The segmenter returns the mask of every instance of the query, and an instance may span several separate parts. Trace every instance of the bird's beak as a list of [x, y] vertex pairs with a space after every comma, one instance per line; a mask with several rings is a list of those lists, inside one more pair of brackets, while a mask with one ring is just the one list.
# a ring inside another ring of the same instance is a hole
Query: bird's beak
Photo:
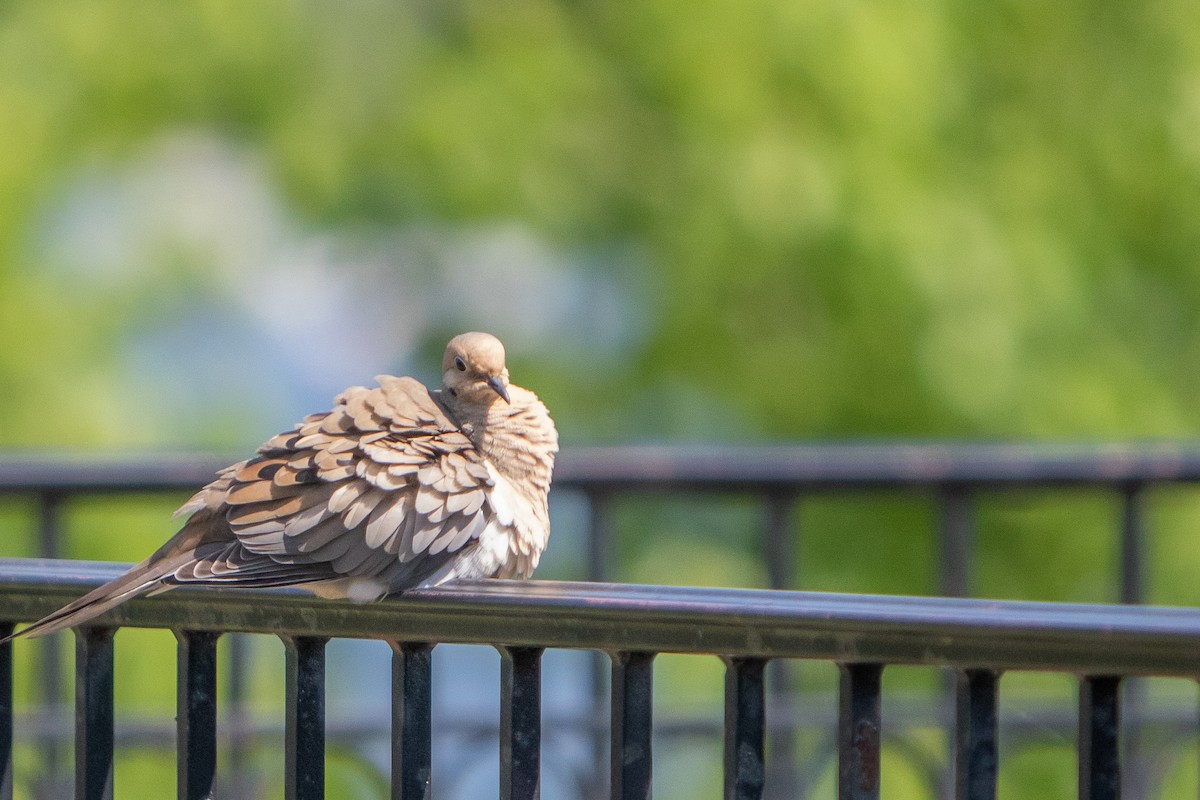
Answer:
[[493, 376], [487, 379], [488, 386], [494, 390], [507, 403], [511, 403], [507, 389], [506, 382], [502, 376]]

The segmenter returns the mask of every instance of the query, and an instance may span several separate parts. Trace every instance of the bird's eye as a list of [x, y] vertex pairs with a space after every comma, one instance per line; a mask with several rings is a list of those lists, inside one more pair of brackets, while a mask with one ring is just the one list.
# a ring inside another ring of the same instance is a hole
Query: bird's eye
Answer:
[[456, 368], [460, 371], [466, 371], [466, 364], [462, 357], [456, 357], [454, 363]]

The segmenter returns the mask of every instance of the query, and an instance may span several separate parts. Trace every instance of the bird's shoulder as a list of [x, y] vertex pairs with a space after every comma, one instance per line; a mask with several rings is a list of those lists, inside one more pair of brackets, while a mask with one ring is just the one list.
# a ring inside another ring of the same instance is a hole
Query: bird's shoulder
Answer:
[[237, 572], [221, 565], [224, 561], [262, 557], [279, 564], [313, 564], [333, 575], [375, 576], [391, 589], [416, 584], [443, 568], [454, 555], [476, 541], [492, 523], [509, 524], [495, 516], [490, 500], [498, 475], [427, 389], [414, 379], [379, 376], [379, 387], [351, 387], [340, 394], [329, 411], [308, 416], [294, 430], [274, 436], [250, 459], [230, 466], [191, 502], [192, 510], [206, 510], [224, 533], [225, 548], [216, 554], [217, 571]]
[[[351, 386], [337, 395], [330, 410], [308, 415], [291, 429], [275, 435], [260, 446], [253, 457], [229, 466], [178, 510], [177, 515], [280, 500], [330, 484], [356, 479], [383, 490], [417, 489], [422, 484], [468, 488], [486, 484], [491, 480], [482, 455], [435, 398], [435, 393], [414, 378], [379, 375], [377, 387]], [[453, 472], [454, 481], [447, 481], [445, 472]]]

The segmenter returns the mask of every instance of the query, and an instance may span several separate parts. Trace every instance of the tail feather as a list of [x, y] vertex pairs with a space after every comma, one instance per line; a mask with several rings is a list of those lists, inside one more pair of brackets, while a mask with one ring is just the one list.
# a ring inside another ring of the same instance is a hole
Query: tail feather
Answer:
[[0, 639], [0, 645], [22, 637], [34, 638], [50, 634], [85, 622], [134, 597], [160, 589], [172, 588], [163, 581], [185, 564], [193, 560], [195, 547], [206, 540], [222, 536], [225, 532], [221, 517], [205, 509], [199, 509], [187, 521], [179, 531], [144, 561], [129, 569], [126, 573], [99, 587], [21, 630]]
[[82, 623], [101, 614], [127, 600], [157, 588], [165, 577], [175, 571], [186, 558], [176, 558], [156, 561], [152, 558], [132, 568], [121, 576], [97, 588], [19, 631], [0, 639], [0, 645], [18, 638], [34, 638], [53, 633]]

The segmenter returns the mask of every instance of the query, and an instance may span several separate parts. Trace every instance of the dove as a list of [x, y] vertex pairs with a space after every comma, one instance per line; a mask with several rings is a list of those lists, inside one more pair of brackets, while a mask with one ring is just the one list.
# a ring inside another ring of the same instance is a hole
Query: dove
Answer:
[[411, 377], [377, 376], [378, 387], [353, 386], [336, 397], [331, 411], [309, 415], [292, 430], [272, 437], [250, 458], [223, 469], [175, 513], [188, 518], [179, 532], [140, 565], [13, 635], [38, 636], [78, 625], [132, 598], [185, 585], [252, 587], [300, 586], [322, 597], [368, 602], [415, 587], [435, 585], [457, 579], [528, 578], [547, 543], [550, 528], [547, 500], [558, 442], [557, 431], [543, 403], [529, 390], [510, 384], [503, 345], [491, 334], [472, 332], [451, 338], [443, 355], [443, 388], [433, 391]]

